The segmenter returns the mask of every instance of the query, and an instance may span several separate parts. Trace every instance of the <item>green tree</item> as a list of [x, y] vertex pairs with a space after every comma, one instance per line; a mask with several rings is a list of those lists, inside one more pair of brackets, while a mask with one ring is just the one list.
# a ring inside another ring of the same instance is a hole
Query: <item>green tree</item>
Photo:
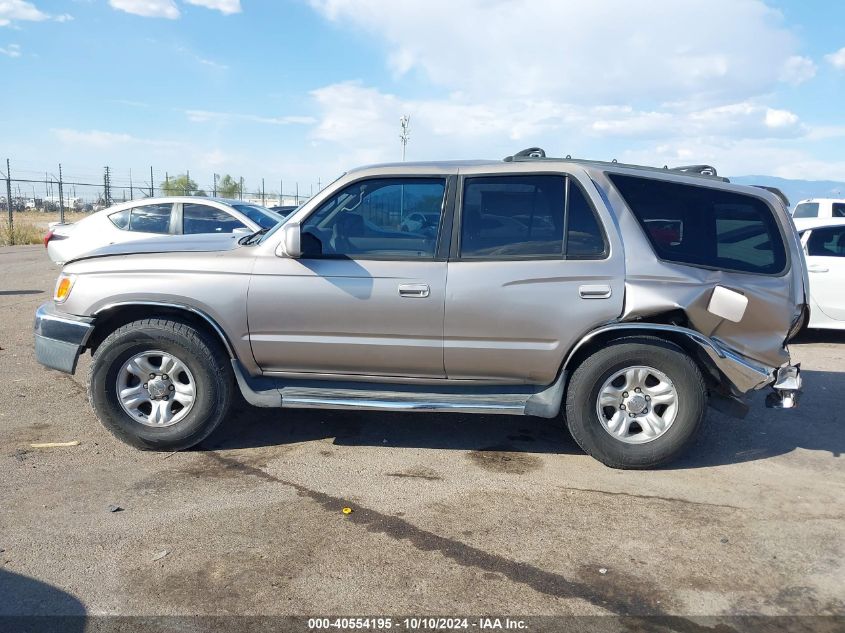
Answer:
[[237, 198], [240, 192], [240, 186], [239, 181], [226, 173], [220, 180], [217, 187], [218, 195], [225, 198]]
[[169, 179], [164, 182], [160, 183], [160, 187], [164, 195], [169, 196], [207, 196], [206, 192], [198, 187], [197, 183], [190, 179], [186, 173]]

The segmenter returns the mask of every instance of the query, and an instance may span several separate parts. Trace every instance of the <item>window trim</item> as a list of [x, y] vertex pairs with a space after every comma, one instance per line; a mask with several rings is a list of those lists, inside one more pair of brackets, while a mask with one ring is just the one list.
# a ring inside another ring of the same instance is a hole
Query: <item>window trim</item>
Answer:
[[[519, 261], [563, 261], [596, 262], [609, 260], [611, 256], [611, 246], [606, 228], [593, 200], [578, 179], [571, 172], [557, 170], [549, 171], [491, 172], [466, 174], [459, 174], [454, 211], [455, 216], [451, 244], [449, 261], [462, 262], [496, 262]], [[467, 179], [478, 178], [489, 178], [518, 177], [521, 176], [527, 177], [536, 176], [554, 176], [564, 179], [564, 219], [561, 255], [530, 255], [488, 256], [462, 256], [460, 251], [462, 234], [463, 202]], [[569, 216], [569, 201], [570, 183], [574, 183], [581, 193], [599, 228], [604, 245], [602, 256], [592, 257], [575, 257], [567, 256]]]
[[[656, 177], [629, 174], [624, 172], [607, 170], [603, 174], [612, 188], [624, 203], [626, 211], [630, 213], [650, 250], [652, 255], [660, 262], [672, 265], [687, 266], [700, 269], [718, 271], [734, 274], [753, 275], [768, 277], [782, 277], [788, 274], [792, 269], [791, 249], [783, 226], [774, 207], [764, 198], [754, 194], [734, 191], [728, 188], [723, 188]], [[677, 261], [663, 258], [658, 253], [638, 216], [629, 205], [627, 200], [610, 176], [614, 175], [618, 175], [660, 182], [669, 182], [685, 186], [730, 193], [753, 198], [760, 201], [771, 212], [782, 243], [785, 256], [783, 268], [777, 272], [746, 271], [723, 267]]]
[[346, 255], [328, 254], [301, 256], [300, 260], [398, 261], [409, 262], [417, 261], [421, 262], [446, 261], [448, 257], [443, 255], [443, 243], [448, 244], [447, 235], [447, 224], [450, 232], [452, 224], [452, 215], [454, 211], [454, 182], [456, 178], [455, 174], [444, 173], [440, 174], [419, 174], [403, 175], [395, 174], [366, 176], [349, 182], [333, 192], [300, 221], [301, 231], [309, 219], [321, 209], [323, 205], [329, 202], [337, 195], [349, 187], [371, 180], [442, 180], [444, 184], [444, 190], [441, 204], [440, 221], [433, 255], [422, 257], [390, 255], [374, 255], [364, 254]]

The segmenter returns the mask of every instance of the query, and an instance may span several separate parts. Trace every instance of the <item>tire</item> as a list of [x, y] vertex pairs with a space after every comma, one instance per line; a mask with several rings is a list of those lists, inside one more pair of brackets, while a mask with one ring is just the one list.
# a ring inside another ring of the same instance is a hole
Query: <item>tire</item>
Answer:
[[[566, 420], [568, 429], [579, 446], [587, 453], [609, 467], [621, 469], [646, 469], [661, 466], [678, 457], [692, 441], [705, 415], [707, 400], [706, 387], [701, 372], [695, 362], [679, 347], [657, 338], [639, 337], [623, 339], [610, 344], [587, 358], [574, 372], [567, 389]], [[629, 385], [643, 385], [639, 392], [626, 392]], [[605, 394], [600, 406], [599, 394]]]
[[[139, 449], [167, 451], [183, 450], [197, 444], [210, 435], [226, 416], [233, 397], [234, 384], [229, 359], [217, 341], [204, 332], [185, 322], [166, 319], [145, 319], [126, 324], [109, 334], [96, 349], [88, 376], [88, 392], [89, 400], [100, 422], [117, 438]], [[157, 376], [151, 380], [139, 377], [139, 371], [145, 368]], [[119, 391], [137, 393], [135, 399], [125, 396], [122, 403]], [[161, 362], [156, 369], [156, 358]], [[165, 374], [169, 369], [173, 375]]]

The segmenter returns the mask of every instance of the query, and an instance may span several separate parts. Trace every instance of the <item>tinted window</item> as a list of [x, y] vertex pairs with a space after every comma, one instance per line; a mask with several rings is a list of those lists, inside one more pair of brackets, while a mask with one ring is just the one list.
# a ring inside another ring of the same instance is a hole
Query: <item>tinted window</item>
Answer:
[[819, 203], [799, 203], [796, 207], [793, 213], [793, 218], [805, 218], [818, 217], [819, 207]]
[[559, 176], [541, 175], [466, 178], [465, 179], [462, 209], [460, 255], [466, 257], [563, 256], [563, 225], [566, 178]]
[[771, 210], [762, 200], [744, 195], [705, 187], [613, 174], [609, 176], [639, 221], [659, 257], [672, 262], [746, 272], [777, 274], [783, 270], [786, 260], [784, 244]]
[[[435, 252], [445, 188], [445, 178], [386, 178], [363, 181], [350, 185], [327, 201], [302, 224], [302, 248], [305, 257], [326, 257], [432, 258]], [[421, 216], [425, 218], [425, 222], [415, 222], [408, 218]]]
[[832, 203], [832, 217], [840, 218], [845, 217], [845, 203]]
[[837, 227], [835, 228], [817, 229], [813, 230], [807, 243], [808, 256], [845, 257], [845, 227]]
[[254, 205], [238, 204], [233, 204], [233, 208], [242, 213], [262, 228], [272, 228], [282, 220], [283, 216], [277, 214], [263, 207]]
[[137, 232], [144, 232], [165, 234], [169, 232], [170, 219], [172, 204], [153, 204], [133, 208], [131, 211], [130, 222], [130, 231]]
[[183, 205], [183, 234], [230, 233], [238, 228], [246, 228], [244, 224], [225, 211], [208, 205], [187, 203]]
[[118, 228], [124, 230], [128, 229], [129, 225], [130, 215], [130, 210], [125, 208], [124, 210], [113, 213], [108, 216], [112, 223]]
[[569, 190], [566, 252], [567, 259], [601, 259], [606, 256], [607, 250], [604, 235], [594, 211], [580, 188], [574, 181], [570, 179]]

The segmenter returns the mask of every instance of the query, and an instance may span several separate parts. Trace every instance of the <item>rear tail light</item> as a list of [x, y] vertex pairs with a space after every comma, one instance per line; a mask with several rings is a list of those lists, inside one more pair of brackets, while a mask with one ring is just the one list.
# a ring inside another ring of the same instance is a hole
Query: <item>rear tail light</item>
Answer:
[[46, 235], [44, 236], [43, 241], [45, 248], [47, 248], [50, 241], [53, 237], [55, 233], [51, 230], [52, 231], [48, 231]]

